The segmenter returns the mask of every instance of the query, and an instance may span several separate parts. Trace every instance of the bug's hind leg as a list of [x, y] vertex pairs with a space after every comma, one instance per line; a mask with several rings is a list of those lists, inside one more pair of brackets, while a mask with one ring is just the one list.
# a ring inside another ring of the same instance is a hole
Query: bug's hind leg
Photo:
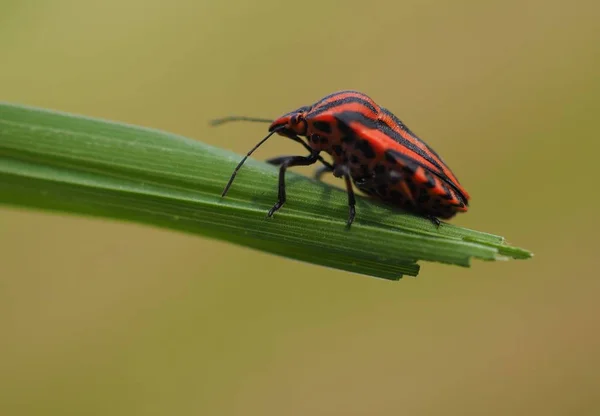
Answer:
[[356, 212], [355, 208], [356, 202], [355, 196], [351, 179], [350, 175], [347, 172], [344, 176], [348, 198], [348, 202], [349, 214], [347, 222], [347, 227], [350, 228], [354, 220]]
[[425, 218], [426, 218], [432, 222], [436, 227], [437, 228], [439, 228], [441, 224], [441, 221], [436, 217], [432, 215], [426, 215]]
[[278, 202], [268, 211], [267, 217], [272, 217], [274, 213], [278, 210], [286, 203], [285, 175], [287, 168], [295, 166], [306, 166], [311, 165], [317, 162], [319, 157], [318, 153], [311, 153], [308, 157], [300, 156], [289, 156], [280, 158], [279, 186], [278, 187]]
[[[339, 178], [343, 177], [345, 182], [346, 189], [348, 198], [348, 205], [349, 213], [347, 222], [347, 226], [349, 229], [354, 220], [356, 212], [355, 205], [356, 207], [356, 200], [354, 191], [352, 181], [348, 167], [345, 165], [336, 165], [331, 171], [335, 177]], [[322, 167], [319, 171], [326, 171]]]

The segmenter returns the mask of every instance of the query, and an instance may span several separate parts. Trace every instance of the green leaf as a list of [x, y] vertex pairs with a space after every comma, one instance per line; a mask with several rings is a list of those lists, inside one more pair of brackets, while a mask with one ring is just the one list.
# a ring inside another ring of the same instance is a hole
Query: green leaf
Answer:
[[429, 220], [383, 206], [367, 198], [357, 198], [357, 218], [351, 229], [346, 229], [347, 199], [345, 191], [291, 172], [287, 175], [288, 203], [269, 220], [265, 214], [277, 199], [277, 167], [249, 159], [238, 175], [226, 199], [219, 196], [241, 156], [203, 143], [165, 132], [44, 110], [0, 103], [0, 203], [10, 205], [136, 222], [210, 237], [298, 260], [382, 278], [397, 279], [404, 275], [416, 276], [419, 270], [417, 261], [423, 260], [469, 267], [471, 258], [494, 260], [505, 257], [524, 259], [532, 256], [528, 251], [507, 245], [502, 237], [442, 223], [438, 230]]

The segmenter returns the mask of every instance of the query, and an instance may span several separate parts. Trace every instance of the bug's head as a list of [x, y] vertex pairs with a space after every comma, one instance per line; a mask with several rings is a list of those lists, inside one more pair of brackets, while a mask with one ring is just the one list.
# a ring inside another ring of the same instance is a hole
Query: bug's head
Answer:
[[269, 128], [270, 133], [277, 130], [277, 133], [284, 136], [293, 136], [298, 135], [302, 136], [306, 135], [308, 126], [306, 119], [306, 115], [310, 110], [310, 106], [305, 106], [281, 116], [272, 122]]

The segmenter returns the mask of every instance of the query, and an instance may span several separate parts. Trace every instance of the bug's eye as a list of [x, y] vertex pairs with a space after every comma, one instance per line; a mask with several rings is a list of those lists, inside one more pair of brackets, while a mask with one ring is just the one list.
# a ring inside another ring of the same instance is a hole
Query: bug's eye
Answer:
[[293, 116], [292, 117], [290, 121], [292, 125], [296, 125], [304, 121], [304, 118], [302, 117], [303, 116], [298, 114]]

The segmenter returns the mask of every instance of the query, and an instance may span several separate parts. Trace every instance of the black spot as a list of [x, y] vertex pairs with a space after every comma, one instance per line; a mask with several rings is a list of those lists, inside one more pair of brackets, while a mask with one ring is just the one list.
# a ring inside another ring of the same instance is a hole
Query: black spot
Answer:
[[362, 152], [366, 158], [370, 159], [375, 158], [376, 155], [373, 149], [370, 144], [367, 140], [361, 140], [356, 144], [356, 148]]
[[353, 164], [359, 164], [360, 162], [357, 156], [356, 155], [352, 155], [350, 159], [350, 162]]
[[319, 136], [315, 134], [314, 133], [311, 137], [311, 141], [314, 143], [318, 143], [319, 141]]
[[353, 135], [346, 135], [341, 138], [341, 140], [342, 142], [348, 144], [352, 143], [356, 140], [355, 139]]
[[332, 147], [335, 154], [339, 156], [342, 154], [342, 147], [339, 145], [335, 145]]
[[385, 157], [386, 161], [390, 163], [395, 164], [397, 163], [397, 160], [395, 156], [388, 151], [385, 152]]
[[421, 192], [421, 193], [416, 201], [422, 204], [426, 203], [430, 201], [431, 197], [427, 192]]
[[332, 130], [330, 124], [326, 122], [320, 121], [314, 121], [312, 124], [315, 129], [328, 134], [332, 132]]
[[324, 137], [321, 136], [320, 139], [320, 143], [323, 144], [327, 144], [328, 142], [328, 138]]
[[342, 134], [343, 136], [347, 136], [351, 137], [353, 136], [353, 132], [351, 128], [344, 122], [338, 119], [337, 122], [337, 126], [339, 130]]

